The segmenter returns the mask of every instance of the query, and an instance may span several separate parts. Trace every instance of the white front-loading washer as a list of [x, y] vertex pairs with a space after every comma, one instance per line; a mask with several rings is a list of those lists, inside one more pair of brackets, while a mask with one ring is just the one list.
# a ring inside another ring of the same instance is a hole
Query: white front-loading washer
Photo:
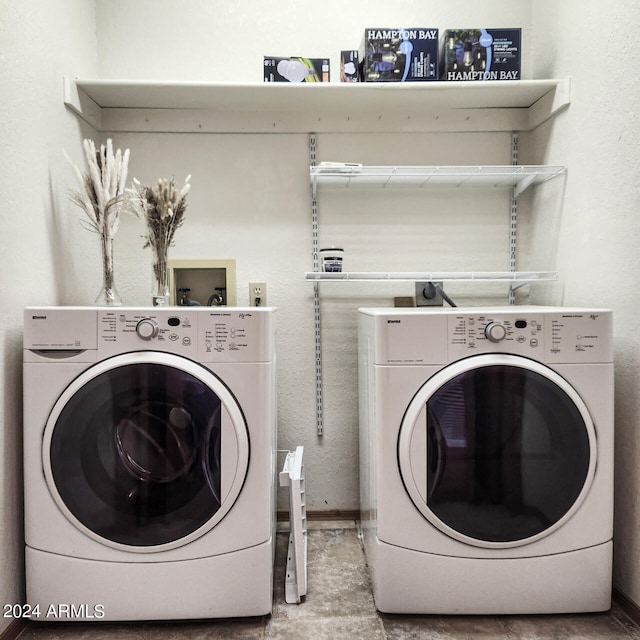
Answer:
[[44, 307], [24, 310], [24, 468], [26, 567], [26, 598], [34, 620], [143, 620], [252, 616], [270, 613], [272, 603], [276, 426], [274, 316], [272, 309], [210, 307], [124, 308]]
[[613, 505], [613, 405], [612, 314], [607, 310], [536, 307], [499, 307], [459, 309], [361, 309], [359, 314], [360, 464], [362, 527], [376, 605], [380, 611], [400, 613], [479, 614], [584, 612], [608, 610], [611, 602]]

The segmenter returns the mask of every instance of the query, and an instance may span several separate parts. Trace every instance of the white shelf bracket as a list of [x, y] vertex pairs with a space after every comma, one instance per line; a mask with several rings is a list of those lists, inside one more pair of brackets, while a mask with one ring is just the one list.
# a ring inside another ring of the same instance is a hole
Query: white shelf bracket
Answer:
[[550, 91], [537, 100], [529, 109], [529, 130], [533, 130], [556, 115], [560, 111], [569, 106], [571, 99], [571, 79], [567, 77], [563, 79]]
[[63, 76], [63, 99], [65, 106], [77, 115], [81, 119], [98, 131], [102, 131], [102, 110], [100, 106], [85, 94], [78, 90], [75, 79], [69, 76]]
[[517, 199], [527, 188], [533, 184], [535, 180], [535, 176], [530, 175], [525, 177], [516, 184], [513, 190], [513, 197]]
[[279, 475], [279, 483], [281, 487], [289, 487], [290, 509], [290, 532], [287, 555], [285, 586], [285, 599], [287, 603], [300, 603], [302, 598], [307, 592], [307, 533], [306, 500], [305, 482], [303, 458], [304, 447], [298, 446], [295, 451], [287, 454], [282, 471]]

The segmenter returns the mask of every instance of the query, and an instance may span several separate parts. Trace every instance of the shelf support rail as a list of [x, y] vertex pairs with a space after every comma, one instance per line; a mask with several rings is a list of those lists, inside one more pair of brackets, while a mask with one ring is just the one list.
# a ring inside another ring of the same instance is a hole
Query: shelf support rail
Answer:
[[[526, 187], [519, 190], [517, 184], [511, 192], [509, 231], [509, 271], [515, 274], [517, 267], [517, 200], [518, 196]], [[517, 132], [513, 132], [511, 138], [511, 163], [514, 167], [518, 165], [518, 152], [519, 136]], [[509, 289], [509, 305], [515, 304], [515, 289], [512, 284]]]
[[[320, 284], [318, 280], [314, 284], [314, 333], [315, 369], [316, 415], [316, 424], [317, 436], [323, 436], [324, 427], [323, 422], [323, 392], [322, 369], [321, 328], [320, 301]], [[312, 180], [312, 240], [313, 272], [319, 272], [318, 233], [318, 212], [317, 187], [316, 180]], [[310, 165], [315, 168], [317, 162], [317, 142], [315, 133], [311, 133], [309, 137]]]

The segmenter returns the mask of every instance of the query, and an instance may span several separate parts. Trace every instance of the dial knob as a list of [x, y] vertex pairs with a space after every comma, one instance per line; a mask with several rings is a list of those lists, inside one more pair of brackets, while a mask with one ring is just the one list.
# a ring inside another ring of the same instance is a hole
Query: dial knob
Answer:
[[144, 318], [137, 323], [136, 328], [136, 332], [139, 337], [144, 340], [150, 340], [156, 337], [158, 333], [158, 327], [156, 323], [153, 319], [148, 318]]
[[492, 342], [499, 342], [505, 338], [507, 333], [505, 326], [500, 323], [496, 322], [491, 322], [487, 324], [484, 331], [486, 338]]

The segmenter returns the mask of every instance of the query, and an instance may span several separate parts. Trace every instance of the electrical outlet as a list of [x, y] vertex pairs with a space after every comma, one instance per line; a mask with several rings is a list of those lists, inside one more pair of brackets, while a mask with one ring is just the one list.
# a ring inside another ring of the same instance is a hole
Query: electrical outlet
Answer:
[[415, 290], [416, 306], [443, 306], [443, 298], [438, 287], [442, 288], [443, 282], [415, 282]]
[[266, 282], [249, 282], [249, 296], [250, 306], [254, 306], [257, 307], [262, 306], [266, 306], [267, 302], [267, 289]]

